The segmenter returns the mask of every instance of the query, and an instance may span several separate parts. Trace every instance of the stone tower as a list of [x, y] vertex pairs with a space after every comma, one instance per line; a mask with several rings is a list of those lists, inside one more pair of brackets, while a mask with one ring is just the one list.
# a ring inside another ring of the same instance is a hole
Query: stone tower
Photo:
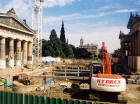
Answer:
[[82, 37], [81, 36], [80, 42], [80, 46], [83, 46], [84, 41]]

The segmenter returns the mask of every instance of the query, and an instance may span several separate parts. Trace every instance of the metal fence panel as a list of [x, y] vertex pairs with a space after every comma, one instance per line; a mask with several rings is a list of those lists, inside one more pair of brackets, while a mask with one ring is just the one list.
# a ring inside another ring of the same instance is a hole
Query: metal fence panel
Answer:
[[51, 100], [47, 97], [45, 97], [44, 100], [44, 104], [50, 104], [49, 101]]
[[33, 96], [33, 104], [38, 104], [38, 101], [37, 103], [38, 99], [38, 96]]
[[85, 101], [81, 101], [80, 104], [86, 104]]
[[39, 104], [44, 104], [44, 97], [40, 96], [39, 97]]
[[6, 104], [7, 99], [6, 98], [7, 94], [6, 96], [7, 93], [6, 92], [2, 92], [2, 104]]
[[2, 92], [0, 90], [0, 104], [2, 104]]
[[12, 93], [8, 92], [7, 97], [7, 104], [11, 104], [12, 100]]
[[68, 100], [68, 104], [73, 104], [73, 101], [72, 100]]
[[23, 104], [23, 99], [22, 101], [23, 95], [21, 94], [17, 94], [17, 104]]
[[56, 99], [56, 104], [61, 104], [61, 99], [57, 98]]
[[56, 98], [51, 98], [40, 96], [36, 96], [24, 94], [19, 94], [8, 92], [4, 92], [0, 91], [0, 104], [95, 104], [91, 102], [90, 102], [75, 100], [71, 100]]
[[79, 102], [80, 101], [76, 100], [75, 99], [74, 104], [79, 104]]
[[67, 103], [66, 99], [62, 99], [62, 103], [60, 104], [67, 104]]
[[28, 95], [24, 94], [23, 97], [23, 104], [28, 104]]
[[33, 104], [33, 100], [32, 102], [33, 96], [32, 95], [28, 95], [28, 104]]
[[17, 104], [16, 98], [17, 100], [17, 94], [16, 93], [12, 93], [12, 104]]
[[50, 104], [55, 104], [55, 99], [54, 98], [50, 98]]

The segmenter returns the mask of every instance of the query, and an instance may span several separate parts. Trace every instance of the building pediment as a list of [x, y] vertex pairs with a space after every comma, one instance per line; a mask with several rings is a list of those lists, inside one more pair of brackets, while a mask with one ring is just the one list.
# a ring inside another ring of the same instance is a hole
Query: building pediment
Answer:
[[5, 27], [3, 28], [7, 28], [20, 32], [24, 32], [24, 33], [33, 35], [35, 32], [27, 25], [25, 19], [24, 21], [20, 19], [16, 16], [16, 14], [11, 12], [10, 14], [8, 10], [8, 12], [4, 14], [5, 13], [2, 14], [1, 12], [0, 17], [0, 26]]

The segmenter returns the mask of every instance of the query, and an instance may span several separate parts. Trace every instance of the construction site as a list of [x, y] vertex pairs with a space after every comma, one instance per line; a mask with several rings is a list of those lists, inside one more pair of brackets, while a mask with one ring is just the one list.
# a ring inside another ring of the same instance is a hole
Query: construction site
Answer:
[[[106, 99], [94, 97], [90, 97], [91, 92], [90, 87], [90, 81], [89, 77], [90, 72], [88, 68], [88, 66], [91, 62], [91, 60], [75, 60], [65, 59], [61, 62], [57, 63], [55, 63], [52, 65], [32, 66], [32, 68], [22, 67], [21, 69], [17, 68], [18, 69], [12, 70], [7, 68], [6, 70], [1, 70], [0, 74], [2, 82], [1, 83], [1, 91], [12, 92], [17, 93], [30, 94], [36, 96], [43, 96], [51, 98], [71, 99], [75, 99], [85, 101], [98, 102], [102, 102], [110, 103], [108, 102], [115, 103], [126, 103], [130, 104], [134, 102], [139, 102], [139, 96], [140, 86], [138, 80], [135, 79], [139, 78], [135, 75], [133, 75], [128, 79], [128, 83], [126, 87], [126, 91], [122, 92], [118, 97], [117, 101], [114, 100], [116, 99], [108, 98]], [[5, 85], [4, 79], [9, 79], [10, 77], [14, 85], [9, 84]]]
[[[100, 60], [86, 59], [69, 59], [57, 57], [52, 57], [50, 56], [46, 57], [42, 57], [42, 19], [43, 9], [42, 5], [45, 0], [34, 0], [32, 8], [32, 29], [26, 24], [26, 20], [22, 20], [18, 18], [14, 9], [11, 9], [5, 13], [0, 13], [0, 104], [111, 104], [140, 104], [140, 76], [139, 69], [140, 71], [139, 62], [139, 41], [133, 42], [126, 36], [122, 33], [120, 33], [121, 47], [122, 56], [120, 60], [122, 70], [130, 72], [129, 74], [116, 72], [115, 74], [113, 71], [113, 63], [111, 63], [111, 59], [104, 42], [102, 44], [101, 50], [102, 54], [102, 58]], [[136, 51], [132, 52], [128, 52], [129, 54], [125, 54], [128, 50], [127, 46], [123, 46], [128, 42], [132, 42], [131, 48]], [[138, 25], [133, 25], [129, 22], [128, 25], [129, 29], [131, 29], [130, 34], [131, 32], [133, 36], [133, 28], [139, 29]], [[131, 19], [128, 21], [135, 19], [135, 17], [131, 15]], [[137, 31], [134, 35], [136, 36]], [[135, 54], [133, 57], [133, 52]]]

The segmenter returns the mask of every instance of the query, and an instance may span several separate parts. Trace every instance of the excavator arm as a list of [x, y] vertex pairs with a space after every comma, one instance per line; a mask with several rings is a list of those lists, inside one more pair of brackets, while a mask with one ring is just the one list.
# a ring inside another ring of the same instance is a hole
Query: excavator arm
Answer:
[[111, 67], [110, 63], [109, 52], [108, 54], [107, 49], [104, 42], [102, 44], [102, 61], [104, 70], [104, 74], [111, 74], [112, 72], [111, 71]]

